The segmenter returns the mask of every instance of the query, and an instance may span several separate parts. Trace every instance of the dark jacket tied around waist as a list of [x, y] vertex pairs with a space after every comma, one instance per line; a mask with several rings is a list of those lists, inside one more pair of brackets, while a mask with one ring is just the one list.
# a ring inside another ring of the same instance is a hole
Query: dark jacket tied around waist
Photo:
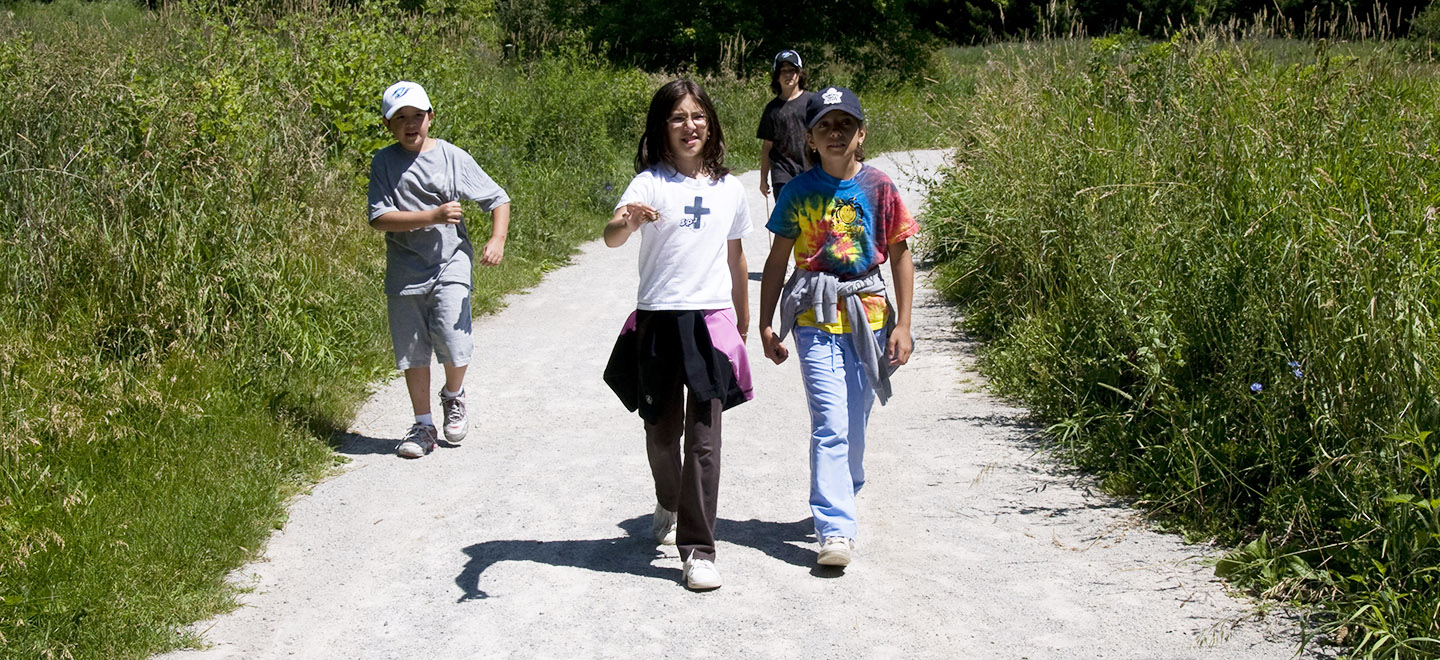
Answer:
[[666, 387], [672, 382], [675, 365], [681, 365], [686, 386], [701, 401], [721, 399], [724, 410], [742, 403], [752, 396], [747, 370], [739, 375], [724, 347], [736, 344], [740, 347], [740, 359], [744, 360], [743, 345], [733, 323], [729, 323], [729, 331], [734, 337], [717, 337], [713, 340], [706, 310], [662, 311], [635, 310], [617, 340], [604, 373], [604, 379], [628, 410], [635, 411], [647, 422], [654, 422], [671, 402], [665, 399], [671, 395]]

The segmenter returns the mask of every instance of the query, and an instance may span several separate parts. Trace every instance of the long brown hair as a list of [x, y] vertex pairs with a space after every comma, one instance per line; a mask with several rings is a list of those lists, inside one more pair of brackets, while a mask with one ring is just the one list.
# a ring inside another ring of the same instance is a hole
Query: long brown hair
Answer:
[[678, 79], [665, 84], [656, 91], [649, 106], [644, 133], [640, 139], [634, 165], [637, 174], [664, 161], [673, 168], [675, 164], [667, 136], [667, 128], [669, 117], [676, 105], [687, 96], [694, 97], [704, 112], [707, 120], [707, 141], [701, 152], [703, 168], [712, 180], [718, 181], [731, 171], [723, 164], [726, 153], [720, 121], [711, 100], [701, 86], [689, 79]]

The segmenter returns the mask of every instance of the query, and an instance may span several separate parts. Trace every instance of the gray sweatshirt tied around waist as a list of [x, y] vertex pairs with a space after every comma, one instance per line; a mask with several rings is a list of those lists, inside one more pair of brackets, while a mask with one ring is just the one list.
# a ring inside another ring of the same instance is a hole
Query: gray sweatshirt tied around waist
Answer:
[[889, 364], [888, 341], [883, 345], [875, 337], [859, 294], [884, 294], [887, 307], [884, 336], [888, 338], [896, 323], [894, 306], [878, 267], [857, 279], [842, 282], [836, 275], [827, 272], [796, 269], [785, 285], [780, 298], [781, 323], [777, 334], [782, 341], [794, 326], [801, 310], [809, 306], [814, 312], [817, 320], [830, 325], [838, 321], [838, 305], [844, 304], [847, 316], [850, 320], [850, 336], [865, 370], [866, 375], [883, 406], [891, 395], [890, 375], [898, 368]]

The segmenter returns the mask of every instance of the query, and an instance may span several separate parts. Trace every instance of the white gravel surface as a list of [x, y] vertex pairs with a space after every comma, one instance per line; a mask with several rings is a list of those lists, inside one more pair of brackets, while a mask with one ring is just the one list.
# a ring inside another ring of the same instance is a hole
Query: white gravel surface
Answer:
[[[233, 580], [249, 590], [237, 611], [196, 625], [208, 647], [162, 658], [709, 658], [1293, 658], [1299, 642], [1292, 620], [1256, 615], [1253, 604], [1231, 597], [1200, 560], [1213, 552], [1149, 530], [1141, 515], [1097, 491], [1092, 481], [1051, 462], [1022, 412], [987, 394], [950, 308], [937, 299], [923, 271], [917, 289], [914, 358], [894, 378], [895, 398], [872, 415], [857, 560], [846, 571], [819, 570], [808, 508], [807, 417], [796, 360], [775, 367], [750, 343], [757, 398], [726, 413], [717, 538], [724, 588], [703, 594], [686, 591], [674, 546], [657, 548], [647, 535], [654, 502], [639, 417], [626, 412], [600, 378], [614, 338], [635, 303], [638, 239], [614, 250], [596, 240], [530, 292], [509, 298], [507, 309], [475, 322], [476, 359], [468, 375], [472, 432], [461, 448], [441, 448], [419, 461], [396, 458], [392, 448], [412, 421], [402, 379], [384, 383], [362, 409], [340, 451], [354, 460], [292, 505], [288, 524], [271, 538], [262, 560], [238, 570]], [[901, 185], [913, 212], [922, 210], [924, 183], [939, 171], [946, 153], [926, 151], [871, 159]], [[768, 251], [757, 172], [743, 173], [758, 230], [747, 240], [752, 309], [758, 307], [759, 271]]]

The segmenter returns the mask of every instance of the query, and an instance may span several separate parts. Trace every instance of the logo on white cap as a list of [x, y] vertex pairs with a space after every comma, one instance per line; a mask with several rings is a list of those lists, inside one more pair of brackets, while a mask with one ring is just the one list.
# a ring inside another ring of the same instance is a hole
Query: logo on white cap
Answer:
[[382, 96], [381, 114], [386, 119], [390, 119], [401, 107], [412, 106], [423, 111], [430, 111], [432, 107], [430, 99], [422, 86], [410, 81], [399, 81], [386, 89]]
[[833, 87], [829, 87], [822, 95], [823, 104], [830, 105], [840, 103], [842, 99], [842, 93], [837, 89]]

